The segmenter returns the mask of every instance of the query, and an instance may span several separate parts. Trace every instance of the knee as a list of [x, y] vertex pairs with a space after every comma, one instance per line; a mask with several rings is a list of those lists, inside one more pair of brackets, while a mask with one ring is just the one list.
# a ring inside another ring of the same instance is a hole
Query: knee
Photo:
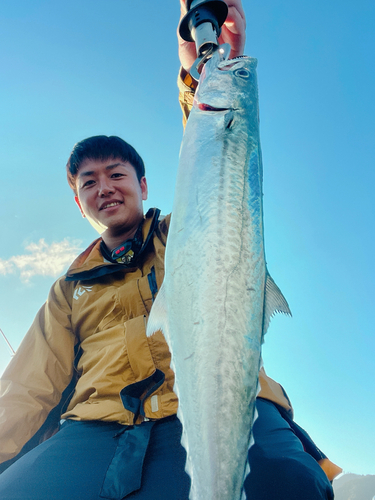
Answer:
[[256, 500], [268, 500], [272, 498], [279, 500], [333, 500], [333, 491], [330, 483], [324, 472], [311, 456], [306, 454], [308, 459], [306, 464], [293, 458], [281, 457], [274, 459], [262, 460], [258, 458], [256, 462], [251, 464], [251, 470], [245, 481], [245, 489], [247, 497]]

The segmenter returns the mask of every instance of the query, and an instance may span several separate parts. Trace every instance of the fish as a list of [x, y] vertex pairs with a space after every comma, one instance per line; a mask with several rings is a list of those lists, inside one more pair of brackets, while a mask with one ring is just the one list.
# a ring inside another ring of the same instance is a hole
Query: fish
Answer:
[[188, 119], [181, 146], [172, 213], [165, 254], [165, 277], [151, 310], [147, 326], [148, 337], [161, 328], [172, 355], [171, 366], [175, 374], [175, 391], [179, 400], [178, 416], [183, 426], [182, 443], [187, 452], [186, 469], [191, 479], [190, 500], [238, 500], [246, 498], [243, 485], [249, 470], [247, 456], [252, 440], [252, 426], [256, 417], [255, 402], [258, 391], [258, 377], [261, 364], [261, 347], [271, 317], [276, 312], [291, 314], [287, 301], [267, 271], [264, 245], [262, 177], [263, 173], [259, 132], [259, 115], [256, 59], [245, 56], [223, 61], [217, 51], [206, 64], [201, 75], [192, 110]]

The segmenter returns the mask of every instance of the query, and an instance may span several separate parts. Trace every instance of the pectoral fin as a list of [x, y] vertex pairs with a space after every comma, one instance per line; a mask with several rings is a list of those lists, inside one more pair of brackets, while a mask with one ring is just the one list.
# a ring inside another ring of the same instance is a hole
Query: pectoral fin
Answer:
[[168, 343], [169, 337], [168, 321], [167, 304], [164, 284], [162, 284], [154, 302], [151, 309], [149, 319], [148, 318], [146, 333], [147, 337], [150, 337], [159, 330], [162, 331]]

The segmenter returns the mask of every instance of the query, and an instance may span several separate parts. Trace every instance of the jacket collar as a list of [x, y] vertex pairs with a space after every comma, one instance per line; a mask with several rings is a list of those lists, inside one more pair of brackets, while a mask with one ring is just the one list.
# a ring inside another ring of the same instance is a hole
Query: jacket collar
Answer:
[[[65, 281], [87, 280], [95, 278], [121, 270], [128, 269], [136, 267], [136, 263], [130, 267], [123, 264], [114, 263], [110, 262], [104, 258], [100, 250], [100, 245], [103, 238], [98, 238], [82, 253], [75, 259], [67, 271]], [[156, 208], [149, 210], [145, 216], [142, 229], [143, 243], [138, 255], [138, 258], [143, 253], [149, 242], [157, 225], [160, 214], [160, 210]]]

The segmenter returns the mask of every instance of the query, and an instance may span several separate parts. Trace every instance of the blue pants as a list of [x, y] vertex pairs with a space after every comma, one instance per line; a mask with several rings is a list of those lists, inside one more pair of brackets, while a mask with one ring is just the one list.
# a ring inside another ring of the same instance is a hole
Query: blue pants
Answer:
[[254, 425], [254, 436], [255, 442], [250, 449], [248, 457], [251, 471], [245, 481], [245, 488], [249, 499], [260, 500], [314, 500], [323, 499], [332, 500], [334, 496], [332, 487], [325, 473], [311, 455], [305, 452], [301, 442], [296, 436], [289, 425], [281, 416], [275, 405], [268, 401], [257, 399], [257, 408], [259, 415]]
[[[101, 500], [105, 499], [120, 500], [188, 500], [190, 480], [184, 469], [186, 454], [180, 443], [181, 425], [177, 418], [169, 418], [164, 421], [144, 423], [140, 426], [125, 428], [119, 424], [95, 422], [65, 422], [57, 434], [28, 453], [7, 469], [0, 477], [0, 500]], [[247, 497], [252, 500], [333, 500], [332, 488], [326, 476], [315, 460], [303, 450], [301, 443], [272, 403], [262, 400], [257, 400], [259, 416], [254, 425], [255, 444], [250, 448], [249, 457], [251, 472], [244, 483]]]

